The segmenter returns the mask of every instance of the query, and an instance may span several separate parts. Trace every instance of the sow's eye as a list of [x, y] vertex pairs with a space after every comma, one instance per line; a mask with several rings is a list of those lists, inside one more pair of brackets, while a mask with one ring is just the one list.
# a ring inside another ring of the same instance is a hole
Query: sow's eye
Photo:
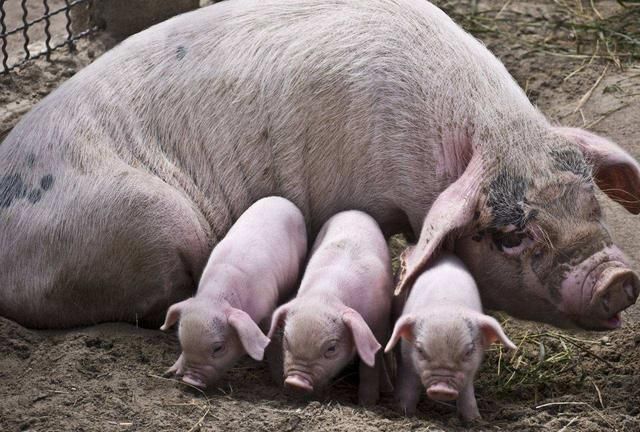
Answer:
[[534, 244], [534, 242], [529, 235], [525, 232], [513, 230], [514, 231], [504, 232], [498, 231], [493, 234], [492, 238], [497, 247], [508, 255], [518, 255], [525, 250]]

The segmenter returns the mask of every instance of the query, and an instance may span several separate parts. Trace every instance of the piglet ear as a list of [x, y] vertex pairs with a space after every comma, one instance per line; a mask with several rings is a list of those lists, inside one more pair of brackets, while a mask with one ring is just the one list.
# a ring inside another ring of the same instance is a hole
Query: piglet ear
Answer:
[[587, 159], [594, 164], [594, 173], [595, 181], [599, 188], [612, 199], [620, 204], [633, 214], [640, 214], [640, 166], [637, 161], [619, 146], [611, 141], [590, 132], [576, 128], [556, 128], [556, 131], [578, 145]]
[[176, 323], [188, 304], [191, 300], [191, 298], [181, 302], [173, 304], [167, 311], [164, 324], [160, 328], [160, 330], [165, 331], [169, 329]]
[[271, 339], [274, 335], [278, 328], [283, 325], [286, 319], [286, 316], [288, 312], [288, 304], [284, 304], [277, 308], [272, 315], [271, 320], [270, 328], [267, 336]]
[[392, 350], [401, 338], [410, 339], [414, 338], [413, 330], [415, 322], [415, 318], [411, 315], [403, 315], [395, 324], [393, 332], [389, 341], [385, 348], [385, 352], [388, 352]]
[[429, 261], [449, 235], [472, 223], [474, 215], [478, 202], [481, 181], [482, 166], [480, 153], [476, 152], [472, 157], [463, 174], [440, 194], [431, 207], [424, 220], [418, 242], [414, 248], [405, 251], [395, 294], [399, 294], [414, 282], [417, 277], [426, 269]]
[[228, 315], [228, 323], [235, 329], [246, 352], [255, 360], [260, 361], [263, 359], [265, 347], [266, 348], [271, 340], [263, 334], [259, 327], [246, 312], [238, 309], [233, 309]]
[[375, 356], [381, 347], [371, 330], [360, 314], [352, 309], [348, 309], [342, 316], [343, 322], [351, 331], [352, 335], [359, 357], [367, 366], [372, 367], [375, 365]]
[[516, 349], [515, 345], [506, 335], [497, 320], [487, 315], [482, 314], [478, 314], [476, 321], [479, 328], [483, 335], [485, 348], [491, 345], [493, 342], [500, 341], [507, 349], [512, 350]]

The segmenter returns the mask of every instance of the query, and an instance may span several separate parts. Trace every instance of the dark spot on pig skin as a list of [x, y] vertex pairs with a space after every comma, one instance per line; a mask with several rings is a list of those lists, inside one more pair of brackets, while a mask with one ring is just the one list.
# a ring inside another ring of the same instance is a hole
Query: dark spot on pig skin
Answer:
[[550, 266], [549, 260], [540, 259], [540, 260], [531, 259], [531, 268], [543, 286], [545, 286], [551, 297], [555, 301], [559, 301], [562, 299], [560, 287], [562, 283], [572, 268], [567, 264], [554, 265], [553, 259]]
[[34, 204], [41, 200], [42, 195], [42, 191], [39, 189], [34, 189], [29, 192], [27, 198], [32, 204]]
[[604, 232], [600, 238], [593, 238], [589, 241], [579, 243], [558, 251], [554, 251], [554, 256], [547, 258], [531, 258], [531, 268], [542, 284], [546, 287], [552, 298], [557, 301], [561, 301], [561, 285], [571, 271], [584, 260], [611, 244], [611, 241]]
[[478, 235], [474, 235], [473, 237], [472, 235], [472, 240], [478, 242], [480, 242], [482, 240], [482, 236]]
[[35, 154], [31, 153], [27, 156], [27, 164], [29, 168], [33, 168], [33, 167], [35, 163]]
[[474, 328], [474, 326], [470, 319], [465, 317], [463, 320], [466, 326], [467, 327], [472, 338], [473, 339], [475, 335]]
[[187, 51], [185, 47], [183, 46], [178, 46], [176, 50], [176, 56], [177, 60], [182, 60], [186, 55]]
[[525, 178], [509, 174], [505, 172], [500, 172], [491, 182], [487, 200], [487, 204], [491, 209], [493, 217], [493, 226], [497, 228], [509, 225], [513, 225], [522, 230], [526, 222], [525, 213], [523, 207], [528, 182]]
[[24, 198], [26, 191], [23, 181], [20, 175], [15, 174], [13, 175], [7, 175], [0, 177], [0, 208], [5, 208], [10, 206], [15, 199]]
[[591, 179], [592, 175], [591, 166], [587, 164], [583, 155], [580, 151], [572, 148], [565, 148], [563, 149], [555, 149], [551, 150], [550, 155], [554, 161], [554, 167], [562, 171], [568, 171], [581, 177], [586, 180]]
[[480, 216], [480, 212], [479, 211], [475, 211], [474, 213], [473, 220], [476, 221], [478, 220]]
[[48, 175], [43, 176], [40, 181], [40, 187], [45, 191], [49, 190], [52, 187], [54, 180], [53, 176], [50, 174], [46, 174]]

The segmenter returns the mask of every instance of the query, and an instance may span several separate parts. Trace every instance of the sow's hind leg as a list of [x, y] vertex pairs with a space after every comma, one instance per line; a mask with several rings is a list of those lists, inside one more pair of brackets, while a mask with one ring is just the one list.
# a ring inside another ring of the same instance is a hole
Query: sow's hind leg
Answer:
[[209, 225], [184, 195], [154, 176], [127, 167], [115, 172], [94, 173], [90, 176], [52, 176], [38, 200], [16, 199], [0, 210], [0, 314], [26, 326], [40, 328], [59, 328], [93, 324], [106, 321], [125, 321], [147, 326], [159, 326], [169, 305], [192, 294], [209, 252]]

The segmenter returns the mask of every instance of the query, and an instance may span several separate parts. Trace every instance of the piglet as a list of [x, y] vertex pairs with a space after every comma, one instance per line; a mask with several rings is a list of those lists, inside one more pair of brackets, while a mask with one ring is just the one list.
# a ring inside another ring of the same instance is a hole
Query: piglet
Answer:
[[359, 211], [344, 211], [330, 218], [321, 229], [314, 246], [296, 298], [278, 308], [273, 316], [269, 337], [273, 336], [277, 329], [282, 328], [283, 372], [285, 385], [310, 393], [321, 391], [337, 373], [355, 357], [356, 351], [360, 359], [359, 372], [359, 402], [364, 405], [375, 404], [379, 397], [380, 381], [385, 375], [379, 341], [385, 340], [388, 334], [393, 287], [389, 253], [385, 239], [378, 225], [371, 216]]
[[399, 355], [397, 382], [395, 388], [396, 396], [405, 415], [414, 415], [420, 394], [420, 384], [426, 388], [427, 396], [433, 400], [446, 401], [457, 400], [458, 415], [466, 422], [480, 417], [475, 398], [473, 380], [484, 356], [484, 352], [494, 341], [499, 340], [509, 349], [515, 348], [495, 319], [484, 314], [476, 283], [462, 262], [454, 255], [444, 254], [416, 279], [384, 352], [390, 352], [402, 337]]
[[307, 249], [307, 235], [303, 215], [293, 203], [281, 197], [267, 197], [256, 202], [241, 215], [225, 237], [213, 250], [205, 268], [195, 296], [170, 306], [162, 330], [167, 330], [180, 320], [178, 333], [182, 352], [176, 363], [167, 371], [182, 377], [184, 382], [202, 388], [214, 383], [246, 353], [256, 360], [262, 360], [265, 348], [269, 341], [257, 324], [264, 320], [268, 320], [279, 302], [291, 296], [298, 280]]

